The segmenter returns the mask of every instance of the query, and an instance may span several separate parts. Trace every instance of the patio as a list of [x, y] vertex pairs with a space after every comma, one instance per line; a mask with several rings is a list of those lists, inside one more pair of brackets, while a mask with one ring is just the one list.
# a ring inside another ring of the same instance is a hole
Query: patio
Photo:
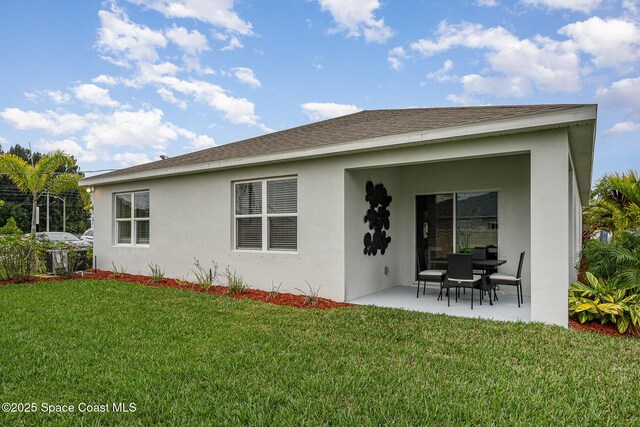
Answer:
[[452, 294], [451, 307], [447, 307], [447, 300], [446, 295], [442, 301], [437, 301], [439, 290], [433, 287], [427, 287], [426, 294], [416, 298], [416, 286], [397, 286], [357, 298], [347, 302], [360, 305], [369, 305], [410, 310], [455, 316], [506, 321], [516, 321], [531, 322], [531, 299], [529, 295], [524, 295], [524, 302], [519, 309], [515, 294], [508, 294], [498, 290], [498, 299], [492, 307], [486, 297], [481, 306], [478, 301], [477, 292], [474, 292], [474, 309], [470, 309], [470, 292], [461, 295], [457, 303]]

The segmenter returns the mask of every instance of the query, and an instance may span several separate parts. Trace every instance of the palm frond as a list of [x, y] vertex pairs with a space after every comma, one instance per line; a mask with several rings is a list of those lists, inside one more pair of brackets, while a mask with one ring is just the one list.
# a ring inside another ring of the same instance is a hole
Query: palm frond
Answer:
[[0, 174], [6, 175], [22, 192], [30, 192], [30, 178], [32, 167], [23, 159], [15, 155], [7, 153], [0, 155]]
[[77, 174], [67, 173], [63, 173], [56, 176], [49, 180], [46, 190], [54, 194], [60, 193], [66, 191], [72, 191], [78, 189], [78, 182], [82, 177]]

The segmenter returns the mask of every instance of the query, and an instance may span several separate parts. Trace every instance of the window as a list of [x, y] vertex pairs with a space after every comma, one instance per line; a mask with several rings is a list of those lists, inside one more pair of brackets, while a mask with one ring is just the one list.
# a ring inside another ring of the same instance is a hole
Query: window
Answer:
[[279, 251], [297, 251], [297, 177], [280, 179], [269, 179], [235, 184], [235, 249], [248, 250]]
[[417, 248], [420, 265], [426, 265], [426, 269], [443, 269], [448, 253], [472, 250], [477, 247], [487, 248], [487, 256], [491, 258], [497, 258], [498, 232], [498, 192], [464, 192], [416, 196], [416, 212]]
[[149, 245], [150, 241], [150, 216], [149, 191], [124, 193], [115, 195], [115, 209], [116, 243], [119, 245]]

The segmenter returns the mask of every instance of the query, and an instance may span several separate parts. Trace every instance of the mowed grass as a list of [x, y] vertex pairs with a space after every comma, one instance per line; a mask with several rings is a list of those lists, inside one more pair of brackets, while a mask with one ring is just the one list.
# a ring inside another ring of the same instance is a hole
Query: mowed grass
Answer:
[[[26, 402], [76, 405], [76, 412], [64, 414], [26, 413], [0, 413], [0, 425], [56, 424], [61, 425], [421, 425], [631, 425], [640, 423], [640, 340], [576, 332], [557, 327], [466, 319], [370, 307], [317, 310], [296, 309], [166, 288], [155, 288], [112, 281], [70, 281], [0, 287], [0, 401], [5, 402]], [[136, 403], [135, 413], [78, 413], [79, 402], [93, 404]]]

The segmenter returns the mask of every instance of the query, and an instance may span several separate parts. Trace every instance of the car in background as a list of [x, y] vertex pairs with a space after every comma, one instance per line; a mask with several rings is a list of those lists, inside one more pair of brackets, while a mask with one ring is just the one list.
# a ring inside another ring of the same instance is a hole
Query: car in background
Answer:
[[92, 228], [91, 228], [87, 230], [86, 230], [84, 234], [82, 235], [81, 240], [86, 244], [89, 246], [93, 247], [94, 236], [94, 232]]
[[40, 232], [36, 234], [36, 239], [41, 242], [45, 241], [49, 241], [55, 243], [63, 242], [81, 248], [86, 248], [88, 245], [82, 240], [70, 233], [66, 232]]

